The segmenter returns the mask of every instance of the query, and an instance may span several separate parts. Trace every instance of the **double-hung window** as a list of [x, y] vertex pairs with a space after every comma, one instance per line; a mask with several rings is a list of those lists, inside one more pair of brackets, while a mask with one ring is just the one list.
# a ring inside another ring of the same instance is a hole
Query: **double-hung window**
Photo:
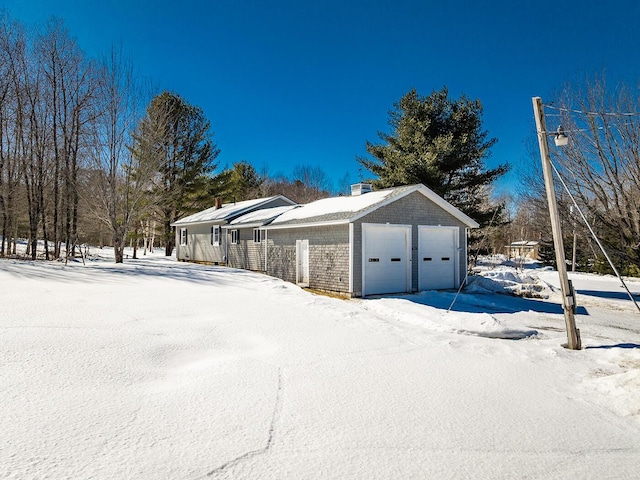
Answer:
[[239, 242], [239, 230], [235, 229], [233, 230], [231, 230], [231, 244], [238, 244]]
[[215, 246], [219, 246], [219, 242], [220, 228], [219, 226], [212, 226], [211, 229], [211, 245]]
[[187, 228], [181, 228], [180, 231], [180, 245], [187, 245]]

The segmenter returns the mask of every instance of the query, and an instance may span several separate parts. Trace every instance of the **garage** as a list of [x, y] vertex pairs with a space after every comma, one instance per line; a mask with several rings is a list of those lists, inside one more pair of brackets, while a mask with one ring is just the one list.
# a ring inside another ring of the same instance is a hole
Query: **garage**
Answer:
[[363, 246], [363, 296], [381, 294], [407, 292], [411, 290], [411, 225], [379, 224], [362, 224]]
[[419, 291], [456, 288], [458, 284], [457, 271], [458, 273], [458, 249], [459, 227], [424, 226], [418, 226], [418, 260], [419, 264], [418, 271], [418, 287]]

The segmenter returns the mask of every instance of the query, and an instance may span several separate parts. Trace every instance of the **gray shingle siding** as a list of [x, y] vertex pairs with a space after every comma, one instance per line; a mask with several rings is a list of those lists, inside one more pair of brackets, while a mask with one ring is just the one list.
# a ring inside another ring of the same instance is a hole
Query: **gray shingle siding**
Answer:
[[323, 226], [304, 228], [272, 230], [268, 232], [268, 262], [267, 273], [293, 283], [296, 283], [296, 240], [309, 240], [309, 287], [314, 289], [343, 292], [349, 292], [349, 225], [345, 225]]
[[414, 192], [389, 204], [381, 207], [354, 222], [353, 289], [354, 296], [361, 296], [362, 292], [362, 223], [386, 223], [404, 225], [412, 225], [412, 290], [416, 291], [418, 287], [418, 225], [443, 226], [455, 226], [460, 227], [459, 245], [464, 248], [460, 251], [459, 274], [461, 279], [466, 275], [466, 225], [455, 217], [418, 192]]
[[[381, 198], [358, 212], [351, 211], [329, 213], [310, 217], [306, 215], [280, 223], [269, 224], [271, 217], [257, 215], [237, 218], [237, 226], [228, 224], [232, 219], [231, 214], [221, 220], [176, 226], [177, 259], [182, 260], [215, 263], [224, 263], [235, 268], [266, 272], [271, 275], [293, 283], [297, 282], [297, 269], [296, 240], [307, 240], [309, 249], [309, 288], [346, 293], [361, 297], [363, 284], [362, 273], [363, 224], [411, 225], [411, 291], [417, 291], [419, 284], [418, 271], [419, 226], [431, 226], [454, 227], [458, 228], [457, 279], [461, 281], [466, 274], [466, 236], [468, 226], [477, 226], [476, 222], [444, 202], [422, 186], [405, 186], [391, 190], [389, 196], [379, 195], [371, 199]], [[211, 227], [214, 222], [220, 222], [220, 246], [211, 246]], [[254, 243], [253, 232], [254, 226], [263, 224], [267, 230], [261, 242]], [[281, 198], [276, 198], [252, 210], [291, 204]], [[345, 201], [336, 202], [331, 208], [344, 208], [366, 204], [367, 202], [347, 201], [345, 196]], [[188, 229], [187, 245], [179, 245], [181, 226]], [[239, 244], [231, 244], [231, 230], [239, 230]], [[361, 217], [357, 217], [367, 211], [371, 212]], [[334, 222], [323, 225], [316, 222]], [[424, 239], [435, 238], [427, 235]], [[346, 223], [355, 218], [352, 223]]]
[[264, 241], [260, 243], [255, 243], [253, 236], [253, 228], [239, 228], [239, 244], [231, 244], [231, 227], [227, 232], [226, 240], [228, 243], [228, 266], [243, 269], [255, 271], [264, 271], [265, 247]]

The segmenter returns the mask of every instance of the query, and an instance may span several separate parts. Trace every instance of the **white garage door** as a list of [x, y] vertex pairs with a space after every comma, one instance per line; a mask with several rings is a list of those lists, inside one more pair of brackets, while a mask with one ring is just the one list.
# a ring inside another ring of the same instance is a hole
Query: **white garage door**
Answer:
[[418, 257], [419, 264], [418, 271], [419, 291], [428, 290], [455, 288], [457, 284], [458, 258], [458, 245], [459, 231], [458, 227], [440, 227], [418, 226], [418, 233], [419, 240]]
[[363, 296], [369, 295], [405, 292], [410, 291], [411, 226], [382, 224], [363, 224]]

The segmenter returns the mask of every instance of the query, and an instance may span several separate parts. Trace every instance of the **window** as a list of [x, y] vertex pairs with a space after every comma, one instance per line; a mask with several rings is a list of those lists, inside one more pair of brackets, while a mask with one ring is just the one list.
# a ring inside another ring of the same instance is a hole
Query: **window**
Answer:
[[180, 245], [187, 245], [187, 228], [181, 228], [180, 231]]
[[216, 246], [220, 245], [219, 244], [220, 227], [218, 226], [212, 226], [211, 229], [211, 245]]
[[253, 233], [254, 244], [255, 243], [261, 243], [261, 242], [264, 238], [264, 230], [262, 230], [258, 228], [254, 228]]
[[231, 230], [231, 244], [238, 244], [239, 242], [239, 230], [235, 229], [237, 230]]

